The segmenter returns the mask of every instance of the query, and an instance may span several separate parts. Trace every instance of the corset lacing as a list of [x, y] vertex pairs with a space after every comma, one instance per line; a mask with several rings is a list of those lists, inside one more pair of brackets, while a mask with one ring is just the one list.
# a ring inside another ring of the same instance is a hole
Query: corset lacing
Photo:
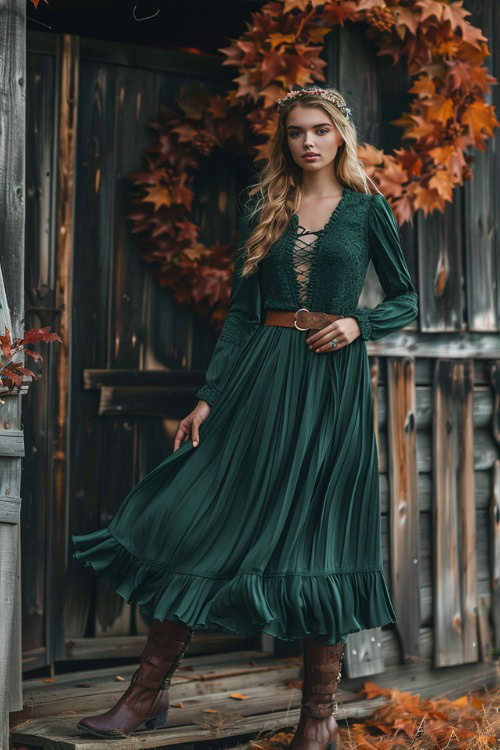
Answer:
[[324, 228], [316, 231], [308, 230], [298, 223], [296, 238], [293, 249], [292, 258], [293, 266], [298, 285], [300, 303], [307, 307], [308, 297], [308, 286], [310, 281], [311, 267], [311, 253], [315, 252], [316, 246], [321, 235], [325, 230]]

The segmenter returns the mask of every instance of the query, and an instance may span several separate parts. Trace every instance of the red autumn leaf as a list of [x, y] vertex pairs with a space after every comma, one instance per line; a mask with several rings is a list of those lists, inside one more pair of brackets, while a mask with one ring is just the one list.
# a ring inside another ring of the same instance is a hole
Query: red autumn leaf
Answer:
[[[44, 341], [48, 342], [53, 341], [58, 341], [64, 343], [62, 339], [54, 332], [50, 332], [50, 326], [41, 328], [30, 329], [24, 332], [24, 336], [22, 340], [22, 344], [38, 341]], [[0, 335], [0, 340], [2, 338]]]
[[40, 353], [30, 349], [23, 347], [23, 351], [26, 355], [30, 356], [36, 361], [43, 361], [43, 357]]

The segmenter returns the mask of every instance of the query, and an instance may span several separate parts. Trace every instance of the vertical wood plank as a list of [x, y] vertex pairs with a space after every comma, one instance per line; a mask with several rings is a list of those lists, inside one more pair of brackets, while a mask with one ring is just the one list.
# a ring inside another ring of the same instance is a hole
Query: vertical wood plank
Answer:
[[[498, 291], [492, 281], [499, 278], [500, 266], [498, 247], [498, 230], [495, 232], [495, 203], [498, 199], [499, 174], [498, 169], [498, 150], [500, 143], [499, 129], [497, 127], [493, 138], [487, 139], [484, 151], [474, 150], [473, 179], [466, 182], [464, 186], [465, 203], [464, 208], [466, 279], [468, 325], [469, 331], [497, 331], [500, 327], [500, 309]], [[468, 0], [465, 7], [473, 14], [467, 19], [480, 28], [488, 40], [488, 46], [496, 54], [498, 68], [498, 51], [494, 47], [499, 43], [494, 31], [498, 34], [498, 26], [493, 26], [494, 12], [498, 15], [497, 3], [480, 0]], [[489, 73], [493, 74], [493, 55], [487, 55], [483, 63]], [[494, 89], [499, 87], [492, 86], [492, 91], [485, 96], [486, 101], [491, 104]], [[494, 93], [498, 102], [498, 92]]]
[[390, 546], [391, 592], [398, 620], [397, 627], [400, 639], [403, 661], [417, 660], [421, 616], [420, 609], [420, 525], [416, 447], [416, 397], [414, 360], [410, 358], [387, 358], [388, 441], [389, 449], [388, 463], [390, 503]]
[[490, 526], [491, 574], [491, 608], [494, 631], [494, 644], [496, 651], [500, 650], [500, 459], [497, 459], [493, 468], [493, 489], [490, 507]]
[[[112, 207], [114, 186], [113, 153], [113, 114], [115, 95], [114, 83], [103, 66], [86, 62], [80, 57], [78, 130], [76, 151], [77, 171], [75, 176], [77, 200], [75, 207], [73, 281], [73, 302], [72, 335], [79, 344], [72, 349], [71, 370], [73, 386], [70, 420], [74, 426], [70, 436], [70, 451], [72, 458], [69, 477], [71, 502], [68, 526], [69, 535], [90, 533], [107, 523], [100, 513], [101, 496], [108, 492], [108, 454], [128, 430], [126, 425], [117, 431], [108, 430], [108, 422], [97, 417], [99, 396], [97, 392], [84, 390], [80, 385], [84, 368], [104, 368], [106, 364], [109, 273], [112, 250]], [[70, 557], [67, 576], [66, 637], [94, 636], [94, 618], [96, 579], [92, 571]], [[126, 487], [129, 465], [127, 461], [127, 469], [109, 481], [121, 479]], [[122, 450], [127, 451], [127, 439]]]
[[[147, 124], [156, 116], [159, 105], [157, 89], [158, 75], [141, 69], [111, 65], [99, 66], [102, 77], [107, 80], [108, 89], [114, 92], [112, 105], [100, 121], [101, 133], [111, 137], [110, 169], [106, 174], [102, 171], [101, 176], [103, 195], [108, 201], [107, 221], [109, 234], [109, 250], [106, 250], [108, 266], [107, 315], [106, 338], [106, 367], [111, 368], [140, 368], [145, 332], [141, 319], [142, 309], [145, 302], [145, 276], [151, 271], [141, 260], [129, 232], [128, 224], [123, 218], [130, 206], [131, 185], [126, 177], [129, 172], [141, 168], [144, 153], [151, 142], [151, 131]], [[108, 470], [101, 480], [101, 486], [107, 488], [100, 496], [100, 516], [102, 526], [109, 522], [132, 486], [141, 478], [138, 465], [138, 421], [106, 418], [102, 428], [109, 437], [104, 442], [103, 449]], [[134, 609], [97, 580], [96, 585], [95, 634], [116, 635], [130, 633]], [[132, 457], [128, 470], [124, 473], [122, 460], [123, 452]]]
[[418, 284], [420, 303], [420, 327], [423, 332], [458, 331], [465, 329], [464, 315], [463, 266], [463, 235], [462, 231], [463, 201], [462, 190], [457, 188], [453, 193], [453, 204], [445, 203], [444, 213], [437, 211], [424, 218], [420, 210], [416, 214], [418, 258]]
[[484, 596], [479, 597], [478, 614], [479, 637], [480, 653], [480, 659], [484, 662], [492, 660], [493, 656], [491, 632], [489, 621], [489, 609], [486, 597]]
[[[382, 646], [382, 628], [374, 628], [349, 635], [346, 642], [345, 657], [346, 674], [349, 678], [364, 677], [383, 672], [385, 668]], [[371, 389], [373, 401], [374, 421], [374, 430], [377, 447], [377, 452], [380, 459], [378, 447], [379, 443], [378, 417], [379, 413], [378, 404], [379, 358], [374, 356], [370, 361], [370, 371]]]
[[[24, 317], [24, 278], [25, 184], [25, 150], [26, 4], [21, 0], [0, 0], [0, 267], [0, 298], [5, 306], [0, 312], [0, 323], [10, 323], [11, 337], [22, 336]], [[21, 669], [22, 658], [19, 639], [20, 583], [18, 558], [20, 554], [18, 519], [13, 523], [0, 522], [0, 747], [9, 748], [9, 712], [22, 708]], [[20, 456], [5, 456], [0, 459], [0, 496], [20, 498], [21, 460]], [[1, 408], [1, 429], [21, 430], [21, 395], [5, 397], [5, 403]], [[4, 328], [0, 328], [0, 333], [4, 335]]]
[[478, 660], [478, 637], [476, 575], [476, 543], [474, 493], [474, 468], [472, 402], [473, 384], [473, 361], [437, 360], [435, 364], [434, 381], [433, 440], [434, 594], [435, 666], [446, 666]]
[[[490, 559], [491, 581], [491, 608], [494, 631], [494, 645], [496, 650], [500, 650], [500, 458], [498, 458], [492, 468], [492, 488], [490, 506]], [[488, 370], [489, 378], [492, 387], [493, 401], [493, 407], [491, 425], [492, 436], [497, 448], [498, 453], [500, 456], [500, 359], [489, 364]]]
[[[25, 456], [23, 462], [21, 493], [23, 500], [23, 511], [21, 517], [21, 541], [30, 554], [24, 557], [22, 574], [23, 669], [32, 669], [46, 665], [51, 660], [46, 643], [50, 641], [51, 623], [47, 615], [47, 590], [53, 590], [47, 564], [56, 551], [52, 543], [52, 519], [53, 419], [54, 390], [57, 383], [54, 356], [59, 345], [34, 342], [32, 347], [44, 357], [42, 366], [32, 362], [28, 365], [38, 374], [41, 369], [42, 375], [32, 386], [23, 400], [23, 422], [25, 434]], [[55, 192], [54, 164], [55, 140], [54, 114], [55, 108], [55, 54], [34, 54], [28, 49], [27, 56], [26, 172], [25, 292], [26, 296], [25, 328], [49, 327], [53, 332], [58, 324], [58, 312], [55, 306], [55, 282], [54, 278], [55, 250], [54, 224]], [[56, 563], [64, 566], [65, 560], [60, 558]]]
[[58, 64], [58, 97], [59, 105], [57, 151], [57, 194], [55, 235], [56, 273], [56, 306], [62, 310], [58, 320], [57, 331], [64, 343], [56, 349], [57, 386], [55, 395], [53, 517], [53, 535], [51, 541], [57, 551], [59, 564], [54, 565], [47, 575], [52, 588], [48, 595], [48, 603], [51, 608], [61, 601], [64, 590], [64, 617], [53, 617], [53, 609], [48, 613], [52, 626], [49, 645], [51, 661], [64, 658], [65, 616], [73, 607], [77, 610], [85, 606], [85, 602], [75, 596], [72, 587], [65, 585], [66, 562], [62, 563], [67, 550], [66, 532], [68, 513], [69, 430], [68, 426], [70, 409], [69, 398], [73, 301], [72, 294], [74, 219], [75, 198], [74, 194], [76, 145], [78, 109], [79, 51], [79, 37], [66, 34], [59, 39]]

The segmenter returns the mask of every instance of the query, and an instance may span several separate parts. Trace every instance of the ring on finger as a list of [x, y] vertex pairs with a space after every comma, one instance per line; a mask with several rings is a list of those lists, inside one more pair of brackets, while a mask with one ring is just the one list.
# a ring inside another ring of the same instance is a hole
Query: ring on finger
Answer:
[[331, 347], [334, 349], [338, 348], [337, 347], [338, 342], [336, 338], [333, 338], [330, 343], [331, 343]]

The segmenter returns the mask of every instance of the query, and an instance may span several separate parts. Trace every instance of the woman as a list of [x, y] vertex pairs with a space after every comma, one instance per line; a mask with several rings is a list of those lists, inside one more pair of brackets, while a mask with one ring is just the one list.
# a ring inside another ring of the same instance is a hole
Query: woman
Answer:
[[[383, 572], [380, 543], [379, 484], [367, 340], [375, 340], [410, 323], [418, 314], [417, 296], [402, 252], [396, 220], [384, 195], [368, 191], [368, 178], [357, 155], [356, 131], [339, 91], [311, 87], [292, 91], [276, 103], [279, 118], [269, 160], [249, 193], [242, 212], [228, 313], [193, 411], [179, 423], [172, 453], [130, 492], [107, 529], [74, 538], [75, 554], [128, 602], [137, 601], [143, 612], [155, 618], [139, 666], [126, 693], [108, 713], [83, 719], [78, 726], [101, 737], [126, 735], [141, 727], [165, 727], [169, 681], [195, 630], [206, 629], [249, 634], [268, 633], [285, 641], [304, 637], [304, 673], [301, 715], [291, 750], [322, 750], [333, 747], [337, 730], [334, 702], [345, 638], [350, 633], [396, 621]], [[374, 309], [356, 307], [370, 258], [386, 295]]]

